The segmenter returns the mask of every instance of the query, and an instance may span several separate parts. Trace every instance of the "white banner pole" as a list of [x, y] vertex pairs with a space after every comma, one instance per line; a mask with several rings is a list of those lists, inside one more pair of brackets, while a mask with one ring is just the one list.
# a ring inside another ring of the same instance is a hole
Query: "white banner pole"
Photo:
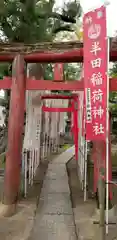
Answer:
[[107, 49], [108, 53], [107, 66], [107, 116], [106, 120], [107, 118], [106, 127], [106, 234], [108, 234], [108, 218], [109, 202], [109, 187], [108, 189], [109, 183], [108, 185], [109, 179], [109, 72], [108, 74], [109, 68], [109, 37], [107, 40], [108, 48], [107, 46], [108, 51]]
[[[107, 120], [106, 125], [106, 234], [108, 234], [108, 227], [109, 219], [108, 215], [109, 205], [109, 187], [108, 189], [109, 183], [109, 63], [110, 55], [109, 57], [110, 43], [108, 35], [107, 37], [107, 55], [108, 53], [107, 60], [107, 113], [106, 122]], [[105, 7], [107, 7], [110, 3], [110, 1], [106, 0], [104, 2]]]
[[85, 162], [85, 167], [84, 172], [85, 170], [84, 183], [84, 203], [87, 199], [87, 140], [85, 140], [85, 156], [84, 154]]

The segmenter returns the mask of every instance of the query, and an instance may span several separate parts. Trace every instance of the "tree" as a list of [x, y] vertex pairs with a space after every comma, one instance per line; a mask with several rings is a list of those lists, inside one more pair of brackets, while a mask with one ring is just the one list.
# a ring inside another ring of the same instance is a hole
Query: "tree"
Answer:
[[[64, 5], [64, 8], [59, 12], [54, 8], [55, 0], [42, 0], [38, 1], [32, 0], [1, 0], [0, 17], [0, 30], [2, 34], [0, 39], [1, 43], [3, 42], [7, 42], [11, 43], [15, 42], [22, 43], [31, 43], [47, 41], [53, 41], [56, 35], [57, 34], [62, 31], [74, 31], [73, 24], [75, 24], [77, 19], [81, 16], [81, 8], [80, 3], [75, 0], [71, 1]], [[2, 130], [7, 133], [8, 116], [9, 108], [10, 91], [6, 90], [5, 93], [5, 100], [0, 101], [3, 106], [4, 104], [6, 108], [5, 112], [6, 116], [5, 121], [6, 129]], [[2, 76], [11, 74], [11, 65], [1, 65], [0, 72]], [[45, 71], [45, 79], [52, 79], [52, 66], [50, 63], [49, 65], [43, 66]], [[0, 153], [4, 152], [6, 144], [2, 144], [4, 145], [0, 147]], [[8, 136], [5, 134], [6, 138]]]
[[53, 34], [53, 38], [55, 33], [62, 31], [72, 31], [71, 24], [74, 24], [76, 21], [76, 17], [78, 16], [79, 17], [81, 13], [81, 8], [79, 2], [75, 1], [72, 2], [65, 5], [65, 9], [62, 9], [61, 13], [56, 12], [52, 9], [54, 9], [55, 0], [48, 0], [50, 1], [44, 0], [37, 1], [33, 0], [4, 0], [4, 5], [1, 12], [0, 21], [0, 28], [3, 32], [5, 37], [5, 40], [11, 42], [15, 42], [32, 43], [38, 41], [52, 40], [52, 36]]

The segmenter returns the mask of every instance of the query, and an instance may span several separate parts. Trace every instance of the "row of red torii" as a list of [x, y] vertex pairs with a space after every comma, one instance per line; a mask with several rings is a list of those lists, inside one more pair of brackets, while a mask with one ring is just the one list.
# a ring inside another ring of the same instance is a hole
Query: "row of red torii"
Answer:
[[[80, 103], [80, 97], [78, 100], [78, 95], [80, 96], [80, 92], [83, 93], [84, 91], [84, 84], [83, 79], [76, 81], [63, 81], [62, 78], [57, 78], [52, 81], [47, 81], [43, 80], [33, 79], [26, 77], [25, 66], [25, 62], [28, 63], [34, 62], [43, 63], [55, 62], [59, 63], [70, 62], [83, 62], [83, 49], [75, 49], [58, 53], [50, 52], [26, 54], [22, 55], [22, 54], [11, 53], [5, 54], [0, 54], [0, 62], [9, 62], [13, 61], [12, 74], [12, 78], [8, 77], [4, 77], [0, 82], [0, 89], [11, 89], [10, 110], [9, 115], [8, 138], [8, 144], [6, 160], [5, 178], [4, 191], [4, 204], [11, 205], [15, 203], [18, 195], [20, 183], [20, 168], [21, 164], [22, 144], [22, 132], [24, 121], [25, 98], [26, 90], [38, 90], [42, 91], [63, 90], [75, 91], [76, 94], [72, 94], [66, 97], [63, 95], [59, 96], [59, 99], [71, 99], [72, 103], [71, 107], [65, 107], [67, 108], [59, 107], [55, 108], [51, 107], [43, 106], [43, 111], [48, 111], [55, 112], [53, 111], [68, 112], [73, 112], [73, 127], [72, 129], [74, 134], [75, 148], [75, 156], [79, 163], [78, 154], [78, 136], [80, 129], [80, 127], [78, 132], [78, 111], [81, 110], [79, 103], [83, 106], [83, 102]], [[117, 78], [111, 78], [109, 82], [110, 86], [110, 91], [117, 91]], [[111, 61], [116, 61], [117, 57], [117, 51], [110, 51], [110, 57]], [[42, 98], [44, 99], [53, 98], [57, 99], [58, 95], [51, 96], [43, 94]], [[85, 173], [86, 176], [86, 170]], [[86, 184], [85, 187], [86, 190]]]

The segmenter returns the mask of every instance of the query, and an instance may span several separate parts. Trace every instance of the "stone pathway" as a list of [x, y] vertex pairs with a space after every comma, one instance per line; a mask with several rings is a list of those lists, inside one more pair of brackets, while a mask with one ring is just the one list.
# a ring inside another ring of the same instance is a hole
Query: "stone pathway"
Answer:
[[47, 173], [45, 177], [38, 207], [34, 226], [30, 240], [65, 240], [75, 240], [77, 239], [74, 221], [72, 208], [70, 195], [70, 191], [68, 181], [68, 177], [67, 173], [66, 166], [67, 161], [71, 159], [73, 157], [74, 153], [74, 147], [71, 147], [71, 148], [64, 152], [60, 155], [56, 157], [53, 161], [50, 162]]

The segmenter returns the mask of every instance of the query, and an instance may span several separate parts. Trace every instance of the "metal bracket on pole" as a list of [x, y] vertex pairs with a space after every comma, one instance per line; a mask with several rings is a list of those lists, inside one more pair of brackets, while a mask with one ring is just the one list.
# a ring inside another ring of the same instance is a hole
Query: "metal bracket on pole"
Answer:
[[[99, 225], [102, 226], [107, 225], [105, 221], [104, 225], [101, 225], [100, 224], [100, 222], [98, 221], [93, 221], [93, 224], [96, 224], [94, 225], [99, 224]], [[108, 225], [116, 225], [117, 223], [115, 222], [109, 222]]]

